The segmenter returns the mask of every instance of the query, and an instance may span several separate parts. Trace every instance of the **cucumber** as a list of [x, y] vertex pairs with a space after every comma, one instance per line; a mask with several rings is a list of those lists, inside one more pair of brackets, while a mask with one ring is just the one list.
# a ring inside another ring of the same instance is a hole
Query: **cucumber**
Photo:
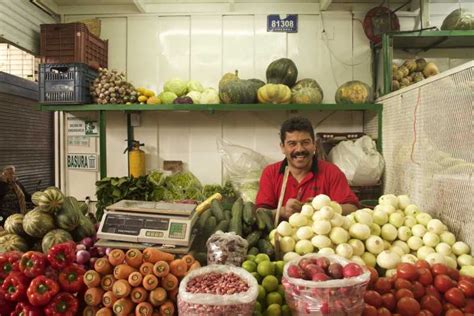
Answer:
[[224, 219], [224, 215], [222, 207], [221, 202], [215, 199], [211, 201], [211, 209], [210, 207], [213, 216], [215, 217], [218, 222], [220, 222]]
[[275, 253], [275, 252], [274, 248], [270, 242], [265, 239], [259, 239], [257, 243], [258, 248], [260, 253], [264, 253], [268, 255], [272, 259]]
[[243, 227], [242, 232], [243, 230], [243, 235], [246, 236], [252, 232], [253, 231], [252, 226], [247, 225], [244, 221], [243, 223]]
[[254, 212], [254, 204], [251, 202], [245, 202], [243, 208], [243, 221], [250, 226], [252, 226], [256, 221], [255, 215]]
[[258, 210], [257, 209], [256, 216], [257, 226], [259, 230], [264, 230], [266, 226], [265, 221], [262, 215], [262, 212]]
[[197, 223], [197, 228], [199, 229], [203, 229], [205, 228], [207, 219], [212, 215], [211, 210], [209, 209], [205, 211], [199, 216]]
[[229, 225], [229, 221], [224, 219], [225, 220], [220, 221], [217, 225], [214, 232], [215, 232], [219, 230], [220, 230], [225, 233], [226, 232], [227, 232]]
[[210, 216], [207, 220], [205, 224], [204, 231], [205, 235], [208, 237], [214, 232], [217, 225], [217, 221], [215, 217], [214, 216]]
[[246, 237], [246, 239], [248, 243], [248, 247], [250, 248], [255, 246], [260, 238], [262, 233], [261, 231], [255, 231], [251, 233]]
[[265, 209], [259, 209], [258, 208], [257, 213], [260, 212], [260, 215], [264, 222], [265, 226], [265, 227], [268, 231], [269, 232], [274, 229], [274, 227], [272, 217]]
[[230, 221], [232, 217], [231, 211], [229, 210], [225, 210], [224, 213], [224, 217], [226, 221], [227, 219], [230, 223]]
[[232, 207], [232, 218], [229, 227], [229, 232], [235, 232], [237, 235], [242, 236], [242, 218], [243, 206], [243, 202], [241, 198], [238, 198]]
[[238, 198], [234, 203], [231, 210], [233, 218], [237, 216], [241, 218], [242, 218], [243, 206], [243, 202], [242, 198]]

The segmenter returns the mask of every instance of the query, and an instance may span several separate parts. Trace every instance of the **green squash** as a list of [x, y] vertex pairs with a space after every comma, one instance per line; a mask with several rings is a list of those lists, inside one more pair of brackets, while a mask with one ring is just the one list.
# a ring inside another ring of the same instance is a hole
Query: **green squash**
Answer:
[[54, 221], [52, 216], [44, 212], [38, 207], [27, 213], [26, 213], [23, 219], [23, 228], [26, 233], [30, 236], [38, 238], [42, 238], [46, 233], [54, 229], [55, 227]]
[[359, 81], [355, 80], [351, 81], [345, 83], [338, 88], [335, 95], [335, 100], [337, 104], [360, 104], [365, 103], [372, 102], [372, 90], [366, 83]]
[[461, 8], [453, 11], [446, 17], [441, 26], [441, 30], [474, 30], [474, 15], [466, 9], [461, 9]]
[[65, 197], [63, 205], [61, 209], [56, 212], [56, 222], [58, 227], [65, 230], [70, 231], [74, 229], [79, 225], [80, 217], [82, 214], [79, 203], [74, 197]]
[[83, 215], [80, 216], [79, 225], [72, 232], [72, 234], [74, 241], [78, 242], [87, 237], [89, 237], [93, 236], [96, 232], [95, 227], [92, 221], [87, 217]]
[[47, 253], [52, 246], [68, 241], [72, 241], [73, 238], [72, 238], [71, 234], [64, 230], [60, 229], [56, 229], [49, 232], [43, 237], [41, 245], [42, 247], [42, 252]]
[[11, 215], [5, 220], [4, 227], [5, 231], [6, 231], [10, 234], [22, 235], [26, 234], [23, 228], [23, 221], [24, 215], [22, 214], [17, 213]]
[[318, 104], [322, 102], [323, 98], [323, 92], [320, 86], [315, 79], [304, 79], [300, 80], [293, 86], [291, 90], [292, 94], [291, 102], [295, 104]]
[[297, 66], [295, 64], [291, 59], [286, 58], [282, 58], [272, 62], [267, 68], [266, 73], [267, 83], [282, 84], [286, 84], [289, 88], [293, 86], [297, 80], [298, 72]]
[[0, 253], [8, 251], [19, 251], [24, 252], [28, 251], [29, 248], [27, 243], [24, 238], [15, 234], [7, 234], [0, 237]]
[[238, 72], [236, 69], [235, 74], [231, 73], [228, 73], [223, 76], [219, 82], [219, 97], [222, 102], [226, 104], [249, 104], [256, 103], [257, 99], [257, 95], [258, 85], [254, 80], [243, 80], [238, 77]]

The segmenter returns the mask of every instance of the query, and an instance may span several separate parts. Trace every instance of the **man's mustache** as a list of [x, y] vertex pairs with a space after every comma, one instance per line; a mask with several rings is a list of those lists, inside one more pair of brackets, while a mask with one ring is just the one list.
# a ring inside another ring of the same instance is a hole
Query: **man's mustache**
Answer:
[[300, 152], [295, 152], [292, 154], [291, 155], [292, 158], [296, 158], [298, 156], [302, 156], [306, 157], [309, 156], [310, 153], [307, 151], [298, 151]]

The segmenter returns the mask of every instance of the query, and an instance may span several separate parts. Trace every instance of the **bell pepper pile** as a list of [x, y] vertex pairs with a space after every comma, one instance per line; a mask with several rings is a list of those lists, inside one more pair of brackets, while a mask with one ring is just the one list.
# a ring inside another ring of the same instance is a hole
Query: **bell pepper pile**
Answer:
[[85, 271], [81, 266], [74, 263], [76, 256], [76, 245], [72, 242], [66, 242], [52, 246], [47, 254], [34, 251], [23, 253], [12, 251], [0, 254], [0, 315], [18, 316], [22, 315], [35, 316], [72, 316], [77, 314], [79, 310], [79, 303], [86, 288], [83, 279]]

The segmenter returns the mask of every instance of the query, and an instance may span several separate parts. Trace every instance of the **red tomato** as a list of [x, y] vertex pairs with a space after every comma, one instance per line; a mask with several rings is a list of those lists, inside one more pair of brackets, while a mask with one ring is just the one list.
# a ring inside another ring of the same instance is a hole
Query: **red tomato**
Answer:
[[433, 277], [430, 270], [426, 268], [419, 268], [418, 270], [419, 276], [418, 280], [422, 285], [427, 286], [433, 283]]
[[463, 309], [464, 312], [466, 313], [470, 313], [474, 314], [474, 299], [467, 299], [466, 302], [466, 304], [464, 308]]
[[381, 316], [390, 316], [393, 314], [386, 308], [382, 307], [377, 310], [378, 314], [376, 315]]
[[445, 316], [464, 316], [464, 314], [461, 310], [454, 308], [456, 309], [451, 309], [446, 312]]
[[466, 280], [460, 280], [457, 285], [458, 288], [461, 289], [465, 296], [469, 298], [474, 297], [474, 284]]
[[436, 263], [432, 265], [431, 269], [433, 276], [439, 275], [442, 274], [447, 274], [448, 270], [448, 268], [446, 265], [438, 263]]
[[416, 267], [414, 264], [406, 263], [399, 263], [397, 267], [397, 277], [400, 278], [411, 281], [414, 281], [418, 279], [418, 272]]
[[438, 316], [442, 314], [443, 308], [442, 304], [441, 303], [435, 296], [431, 295], [427, 295], [422, 298], [421, 302], [421, 306], [424, 310], [428, 310], [433, 313], [434, 316]]
[[458, 281], [460, 277], [460, 274], [458, 270], [453, 268], [448, 267], [447, 275], [452, 279], [456, 281]]
[[420, 282], [416, 281], [414, 283], [413, 281], [412, 291], [414, 295], [415, 299], [419, 299], [425, 295], [425, 288]]
[[364, 295], [364, 299], [365, 303], [373, 306], [377, 308], [382, 307], [382, 302], [383, 304], [382, 297], [378, 292], [377, 292], [373, 290], [368, 290]]
[[450, 303], [458, 307], [464, 307], [466, 303], [464, 294], [459, 288], [453, 287], [446, 291], [444, 295], [445, 300]]
[[397, 291], [395, 295], [396, 299], [399, 300], [404, 297], [409, 297], [414, 298], [413, 292], [408, 289], [403, 288], [398, 290]]
[[382, 295], [383, 305], [384, 307], [388, 309], [392, 312], [395, 311], [396, 307], [397, 301], [394, 294], [392, 293], [387, 293]]
[[380, 294], [384, 294], [390, 292], [391, 288], [392, 288], [392, 284], [389, 279], [390, 278], [385, 277], [382, 277], [377, 280], [374, 287], [376, 291], [380, 293]]
[[474, 278], [466, 275], [460, 275], [459, 280], [465, 280], [474, 284]]
[[416, 316], [420, 311], [420, 305], [414, 298], [408, 297], [403, 297], [398, 301], [397, 305], [398, 313], [399, 313], [403, 316]]
[[412, 290], [412, 283], [406, 279], [402, 278], [399, 278], [395, 280], [394, 285], [394, 286], [397, 290], [400, 289], [404, 288]]
[[444, 302], [443, 305], [443, 311], [446, 312], [451, 309], [457, 309], [455, 305], [454, 307], [454, 305], [450, 303]]
[[431, 266], [430, 265], [426, 260], [418, 260], [415, 264], [416, 267], [419, 268], [425, 268], [430, 269]]
[[372, 267], [368, 266], [367, 267], [368, 271], [369, 269], [370, 275], [370, 279], [368, 287], [370, 289], [372, 289], [376, 282], [378, 278], [378, 273], [376, 269]]
[[428, 285], [425, 289], [425, 294], [428, 295], [432, 295], [436, 297], [440, 302], [441, 300], [441, 296], [438, 290], [436, 289], [434, 285]]
[[456, 285], [455, 281], [452, 280], [449, 276], [445, 275], [437, 275], [434, 279], [434, 283], [433, 283], [438, 290], [442, 293], [444, 293], [448, 290]]
[[417, 316], [434, 316], [433, 313], [432, 313], [428, 310], [421, 310], [420, 313], [417, 314]]
[[366, 303], [363, 311], [362, 316], [376, 316], [378, 315], [377, 310], [375, 307], [367, 304]]

